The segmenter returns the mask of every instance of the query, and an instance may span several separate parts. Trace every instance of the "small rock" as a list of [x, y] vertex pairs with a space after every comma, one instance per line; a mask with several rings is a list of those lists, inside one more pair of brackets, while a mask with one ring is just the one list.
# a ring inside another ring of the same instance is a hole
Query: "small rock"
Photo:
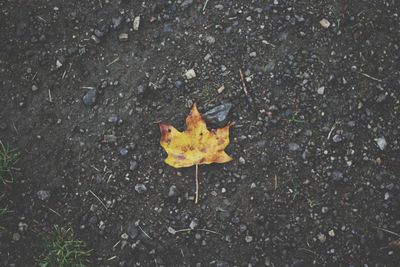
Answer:
[[239, 158], [239, 163], [244, 164], [246, 163], [245, 159], [242, 157]]
[[319, 22], [322, 27], [326, 29], [330, 27], [331, 23], [326, 19], [321, 19], [323, 20], [319, 20], [321, 21]]
[[18, 225], [18, 230], [21, 232], [23, 232], [27, 230], [28, 229], [28, 225], [26, 223], [22, 222], [21, 221]]
[[43, 201], [45, 201], [49, 199], [51, 194], [50, 193], [50, 192], [45, 190], [41, 190], [37, 192], [37, 194], [38, 198], [42, 200]]
[[133, 28], [136, 32], [137, 31], [139, 30], [140, 22], [140, 16], [136, 16], [133, 22]]
[[130, 165], [129, 169], [132, 171], [136, 170], [136, 169], [138, 166], [138, 162], [134, 161], [130, 161]]
[[129, 152], [130, 151], [126, 148], [121, 148], [119, 152], [121, 156], [126, 156]]
[[189, 70], [185, 73], [186, 80], [187, 78], [188, 80], [196, 77], [196, 73], [195, 73], [194, 69], [191, 69]]
[[229, 103], [227, 103], [217, 106], [206, 112], [203, 116], [205, 120], [214, 123], [223, 123], [226, 119], [229, 112], [233, 106], [233, 104], [228, 102]]
[[116, 124], [118, 121], [118, 116], [115, 114], [111, 114], [109, 118], [108, 117], [108, 122], [114, 124]]
[[21, 236], [19, 233], [13, 233], [12, 237], [13, 241], [19, 241]]
[[95, 89], [91, 89], [86, 92], [82, 99], [84, 104], [88, 107], [92, 107], [95, 104], [97, 96], [97, 90]]
[[375, 140], [378, 146], [381, 150], [385, 150], [385, 149], [387, 145], [387, 143], [385, 137], [378, 137], [380, 138], [376, 138]]
[[193, 1], [194, 0], [184, 0], [181, 4], [181, 8], [184, 9], [185, 9], [191, 5], [192, 5]]
[[122, 42], [124, 42], [128, 40], [129, 38], [128, 34], [126, 33], [121, 33], [119, 36], [119, 40]]
[[34, 84], [34, 86], [33, 84], [31, 89], [34, 93], [35, 92], [40, 88], [36, 87], [38, 86]]
[[126, 240], [129, 238], [129, 237], [127, 233], [124, 233], [121, 235], [121, 239]]
[[332, 140], [336, 143], [338, 143], [342, 141], [342, 136], [338, 134], [337, 134], [333, 136]]
[[112, 26], [111, 26], [114, 30], [119, 28], [122, 22], [122, 17], [118, 17], [116, 18], [112, 18]]
[[193, 229], [197, 228], [197, 227], [199, 223], [197, 218], [194, 218], [191, 222], [189, 226], [191, 228], [189, 229]]
[[140, 194], [145, 193], [147, 190], [146, 186], [143, 184], [136, 184], [135, 187], [136, 192]]
[[138, 95], [142, 95], [146, 92], [147, 86], [146, 86], [142, 84], [140, 84], [137, 88], [137, 93]]
[[114, 135], [104, 135], [103, 140], [103, 142], [108, 143], [115, 143], [117, 141], [117, 137]]
[[321, 210], [323, 214], [327, 213], [329, 209], [328, 207], [322, 207], [322, 210]]
[[290, 151], [294, 152], [299, 150], [300, 148], [300, 146], [296, 143], [289, 143], [288, 146], [289, 151]]
[[320, 242], [323, 243], [326, 241], [326, 235], [325, 235], [321, 233], [319, 233], [317, 237]]
[[211, 36], [207, 36], [206, 39], [206, 41], [210, 44], [214, 44], [215, 42], [215, 37]]
[[101, 231], [103, 231], [104, 230], [106, 226], [104, 222], [105, 221], [100, 221], [99, 224], [99, 226], [98, 226]]
[[333, 229], [328, 232], [329, 236], [334, 237], [335, 235], [335, 233]]
[[62, 62], [58, 59], [56, 61], [56, 67], [57, 69], [62, 67], [63, 66]]
[[94, 41], [95, 44], [100, 44], [101, 41], [96, 35], [92, 35], [90, 39]]
[[171, 197], [176, 197], [178, 194], [178, 190], [176, 186], [175, 185], [171, 185], [173, 186], [170, 186], [168, 193], [168, 197], [173, 198]]
[[248, 235], [246, 237], [245, 235], [245, 240], [248, 244], [249, 243], [253, 241], [253, 237]]
[[217, 89], [217, 91], [219, 94], [223, 92], [225, 90], [225, 86], [223, 85]]
[[317, 90], [317, 92], [319, 95], [323, 95], [324, 93], [325, 87], [321, 86], [323, 87], [319, 87]]
[[168, 227], [167, 230], [170, 234], [175, 235], [176, 231], [176, 230], [171, 227]]

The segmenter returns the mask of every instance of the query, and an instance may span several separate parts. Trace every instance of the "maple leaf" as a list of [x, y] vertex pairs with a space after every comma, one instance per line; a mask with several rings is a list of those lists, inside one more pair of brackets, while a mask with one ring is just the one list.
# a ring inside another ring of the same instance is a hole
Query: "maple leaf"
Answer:
[[216, 163], [224, 163], [233, 160], [230, 156], [225, 153], [224, 149], [229, 143], [229, 129], [230, 125], [217, 129], [209, 131], [204, 120], [198, 110], [196, 104], [193, 104], [191, 111], [186, 120], [186, 130], [181, 132], [172, 126], [164, 123], [159, 124], [161, 135], [160, 143], [169, 156], [164, 160], [167, 164], [175, 168], [189, 167], [195, 165], [196, 167], [196, 197], [195, 202], [198, 203], [198, 165]]

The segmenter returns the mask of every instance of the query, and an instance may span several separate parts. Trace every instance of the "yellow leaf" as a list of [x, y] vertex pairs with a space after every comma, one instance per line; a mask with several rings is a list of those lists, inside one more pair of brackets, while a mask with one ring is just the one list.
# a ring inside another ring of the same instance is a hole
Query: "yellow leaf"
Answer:
[[189, 115], [186, 119], [186, 130], [182, 132], [179, 131], [172, 126], [164, 123], [160, 123], [161, 138], [160, 143], [168, 154], [168, 156], [165, 161], [169, 165], [176, 168], [187, 167], [195, 165], [218, 163], [224, 163], [233, 160], [230, 156], [225, 153], [224, 149], [229, 143], [229, 129], [230, 125], [214, 130], [209, 131], [204, 120], [194, 104]]

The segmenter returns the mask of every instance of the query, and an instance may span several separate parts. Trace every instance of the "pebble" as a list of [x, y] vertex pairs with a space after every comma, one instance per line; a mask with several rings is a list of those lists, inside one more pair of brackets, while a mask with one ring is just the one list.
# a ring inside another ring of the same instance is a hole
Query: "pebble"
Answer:
[[194, 218], [191, 222], [189, 226], [191, 228], [189, 229], [194, 229], [198, 227], [199, 223], [198, 219], [196, 218]]
[[114, 124], [116, 124], [118, 121], [118, 116], [115, 114], [111, 114], [109, 118], [108, 117], [108, 122]]
[[288, 146], [289, 151], [290, 151], [294, 152], [299, 150], [300, 148], [300, 146], [296, 143], [289, 143]]
[[38, 198], [42, 200], [43, 201], [45, 201], [49, 199], [51, 194], [50, 193], [49, 191], [45, 190], [41, 190], [37, 192], [37, 194]]
[[120, 155], [122, 156], [126, 156], [129, 152], [130, 151], [126, 148], [121, 148], [119, 151]]
[[323, 214], [327, 213], [329, 210], [329, 208], [327, 207], [322, 207], [322, 210], [321, 210]]
[[342, 140], [342, 139], [341, 135], [337, 134], [333, 136], [332, 140], [336, 143], [343, 141]]
[[128, 40], [129, 38], [128, 34], [126, 33], [122, 33], [118, 35], [120, 36], [118, 37], [121, 42], [124, 42]]
[[178, 194], [178, 190], [176, 186], [175, 185], [171, 185], [173, 186], [170, 186], [168, 193], [168, 197], [176, 197]]
[[134, 31], [138, 31], [139, 30], [140, 22], [140, 16], [136, 16], [133, 22], [133, 27]]
[[97, 90], [95, 89], [89, 89], [85, 94], [82, 99], [84, 104], [88, 107], [93, 107], [96, 101], [97, 95]]
[[105, 221], [100, 221], [99, 224], [99, 226], [98, 226], [101, 231], [103, 231], [104, 230], [106, 226], [104, 222]]
[[325, 87], [321, 86], [323, 87], [319, 87], [317, 90], [317, 92], [319, 95], [323, 95], [325, 90]]
[[140, 194], [145, 193], [147, 190], [146, 186], [143, 184], [136, 184], [135, 187], [136, 192]]
[[326, 29], [330, 27], [331, 23], [326, 19], [325, 18], [321, 20], [319, 21], [321, 22], [319, 22], [322, 27]]
[[27, 224], [23, 222], [19, 222], [18, 226], [18, 230], [21, 232], [23, 232], [27, 230], [28, 229], [28, 225]]
[[130, 161], [130, 165], [129, 169], [132, 171], [136, 170], [136, 169], [138, 166], [138, 162], [134, 161]]
[[326, 235], [325, 235], [321, 233], [319, 233], [317, 237], [320, 242], [323, 243], [326, 241]]
[[225, 90], [225, 86], [223, 85], [217, 89], [217, 91], [219, 94], [223, 92]]
[[239, 158], [239, 163], [244, 164], [246, 163], [245, 159], [242, 157]]
[[211, 36], [207, 36], [206, 39], [206, 41], [210, 44], [214, 44], [216, 40], [215, 41], [215, 37]]
[[31, 90], [34, 92], [38, 91], [38, 89], [39, 89], [37, 85], [33, 84], [35, 85], [32, 85]]
[[171, 227], [168, 227], [167, 230], [170, 234], [175, 235], [176, 231], [176, 230]]
[[221, 105], [215, 107], [203, 114], [204, 119], [209, 122], [216, 123], [223, 123], [226, 119], [229, 113], [229, 112], [233, 106], [233, 104], [228, 102]]
[[387, 143], [385, 137], [378, 137], [380, 138], [376, 138], [375, 140], [378, 146], [382, 151], [385, 150], [385, 149], [387, 145]]
[[12, 237], [13, 241], [19, 241], [21, 236], [20, 234], [16, 232], [17, 233], [13, 233]]
[[129, 238], [128, 234], [124, 233], [121, 235], [121, 237], [123, 240], [127, 240]]
[[186, 80], [187, 79], [189, 80], [196, 77], [196, 73], [195, 73], [194, 69], [191, 69], [189, 70], [185, 73]]
[[329, 236], [334, 237], [335, 235], [335, 233], [333, 229], [328, 232]]
[[245, 240], [248, 244], [249, 243], [253, 241], [253, 237], [248, 235], [246, 237], [245, 235]]
[[114, 30], [119, 28], [122, 22], [122, 17], [115, 17], [117, 18], [112, 18], [112, 27]]

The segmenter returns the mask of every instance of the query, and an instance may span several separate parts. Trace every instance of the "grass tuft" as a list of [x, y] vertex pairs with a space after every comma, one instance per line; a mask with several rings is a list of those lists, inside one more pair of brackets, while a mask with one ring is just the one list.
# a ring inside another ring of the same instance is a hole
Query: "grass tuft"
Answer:
[[45, 242], [45, 249], [42, 260], [40, 263], [40, 267], [51, 267], [55, 266], [60, 267], [86, 267], [87, 257], [89, 257], [91, 251], [85, 249], [86, 246], [84, 242], [77, 239], [71, 228], [60, 228], [56, 227], [55, 231], [51, 237]]
[[18, 159], [18, 154], [15, 149], [11, 149], [10, 147], [5, 145], [0, 141], [0, 183], [6, 184], [7, 183], [12, 183], [14, 179], [13, 180], [13, 175], [12, 173], [14, 166]]

